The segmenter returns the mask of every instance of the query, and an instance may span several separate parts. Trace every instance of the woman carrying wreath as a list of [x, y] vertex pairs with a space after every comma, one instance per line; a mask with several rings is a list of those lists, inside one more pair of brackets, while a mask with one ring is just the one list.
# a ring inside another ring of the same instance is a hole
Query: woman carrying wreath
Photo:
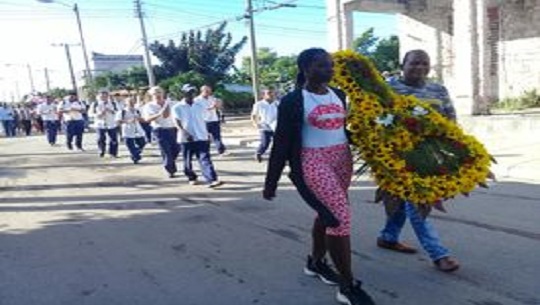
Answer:
[[[342, 91], [328, 86], [333, 76], [333, 62], [331, 57], [324, 49], [307, 49], [298, 56], [298, 67], [297, 88], [282, 99], [279, 106], [277, 127], [275, 134], [275, 140], [270, 156], [263, 194], [264, 199], [272, 200], [276, 195], [277, 184], [287, 163], [290, 167], [290, 178], [303, 198], [317, 213], [312, 229], [312, 250], [304, 269], [305, 274], [319, 278], [328, 285], [339, 285], [337, 299], [341, 304], [358, 305], [369, 305], [374, 304], [371, 298], [361, 287], [361, 283], [354, 278], [351, 265], [350, 221], [351, 217], [350, 205], [347, 192], [351, 182], [353, 161], [345, 129], [346, 117], [345, 95]], [[328, 251], [337, 270], [337, 274], [329, 265], [325, 258]]]
[[[411, 254], [416, 253], [416, 249], [399, 241], [399, 235], [408, 217], [420, 243], [431, 259], [438, 270], [446, 272], [453, 272], [459, 268], [459, 262], [451, 257], [447, 248], [443, 246], [435, 229], [426, 218], [429, 211], [421, 214], [413, 203], [402, 201], [383, 194], [382, 198], [387, 210], [388, 217], [377, 243], [380, 248]], [[429, 82], [427, 78], [430, 68], [430, 56], [423, 50], [414, 50], [407, 53], [404, 57], [402, 64], [403, 76], [399, 78], [394, 78], [389, 81], [389, 85], [400, 95], [412, 95], [419, 99], [430, 103], [434, 109], [450, 120], [456, 120], [456, 113], [446, 88], [441, 85]]]

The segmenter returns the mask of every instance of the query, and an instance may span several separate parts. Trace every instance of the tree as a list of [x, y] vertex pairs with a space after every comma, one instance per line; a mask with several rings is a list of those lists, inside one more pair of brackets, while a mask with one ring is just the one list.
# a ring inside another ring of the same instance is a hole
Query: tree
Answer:
[[128, 89], [134, 89], [146, 86], [148, 86], [148, 81], [146, 69], [143, 67], [133, 67], [126, 70], [119, 72], [108, 72], [102, 75], [96, 76], [93, 81], [91, 91], [96, 91], [102, 88], [107, 88], [111, 90]]
[[[257, 55], [259, 74], [260, 83], [265, 86], [274, 86], [277, 84], [293, 81], [296, 77], [297, 72], [296, 61], [297, 56], [293, 55], [289, 56], [279, 56], [276, 52], [269, 48], [259, 48], [257, 51]], [[238, 73], [243, 76], [249, 81], [251, 77], [251, 57], [244, 57], [242, 63], [242, 67]]]
[[355, 50], [360, 53], [364, 55], [369, 56], [372, 54], [374, 49], [379, 41], [379, 38], [375, 36], [374, 32], [374, 28], [369, 28], [353, 41], [352, 46], [353, 50]]
[[217, 29], [208, 29], [204, 35], [201, 31], [191, 31], [182, 35], [178, 44], [171, 40], [167, 44], [163, 44], [157, 41], [150, 45], [150, 49], [155, 56], [161, 61], [161, 64], [155, 67], [155, 72], [157, 77], [160, 81], [177, 76], [181, 74], [193, 71], [203, 76], [206, 83], [213, 85], [224, 79], [234, 63], [235, 57], [246, 43], [248, 38], [243, 37], [240, 41], [234, 44], [232, 42], [232, 34], [225, 32], [226, 23], [222, 23]]
[[54, 88], [46, 93], [54, 98], [59, 98], [63, 99], [63, 98], [73, 92], [71, 90], [63, 88]]
[[370, 58], [374, 63], [377, 68], [381, 71], [394, 71], [399, 68], [399, 39], [397, 36], [393, 35], [387, 38], [382, 39], [375, 36], [373, 27], [367, 30], [354, 40], [352, 45], [353, 49]]

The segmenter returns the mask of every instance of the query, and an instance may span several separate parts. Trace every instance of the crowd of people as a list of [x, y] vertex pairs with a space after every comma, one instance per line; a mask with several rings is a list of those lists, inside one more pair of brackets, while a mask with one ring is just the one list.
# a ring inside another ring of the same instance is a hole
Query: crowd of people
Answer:
[[[260, 144], [255, 153], [255, 159], [260, 163], [273, 140], [262, 196], [267, 200], [273, 200], [284, 168], [288, 165], [291, 170], [289, 176], [301, 196], [317, 215], [313, 223], [311, 253], [307, 256], [304, 273], [319, 278], [326, 284], [338, 286], [337, 299], [341, 304], [358, 305], [375, 304], [352, 271], [351, 252], [351, 212], [348, 191], [353, 173], [353, 162], [346, 128], [347, 120], [347, 97], [343, 91], [329, 86], [333, 73], [332, 57], [324, 49], [307, 49], [299, 55], [297, 87], [278, 102], [273, 89], [264, 90], [262, 100], [254, 104], [250, 118], [260, 134]], [[13, 136], [17, 131], [29, 134], [33, 122], [38, 131], [45, 131], [49, 145], [56, 145], [56, 136], [59, 130], [65, 130], [67, 149], [83, 150], [83, 135], [86, 124], [85, 113], [93, 117], [99, 156], [117, 157], [119, 144], [122, 137], [134, 164], [140, 162], [145, 145], [154, 141], [160, 149], [164, 170], [170, 178], [176, 177], [178, 170], [176, 162], [181, 153], [183, 161], [183, 172], [191, 185], [199, 184], [198, 176], [192, 166], [193, 158], [197, 159], [205, 184], [212, 188], [222, 185], [211, 158], [210, 147], [212, 141], [219, 155], [227, 155], [227, 150], [222, 140], [219, 112], [221, 101], [213, 96], [212, 87], [204, 86], [199, 89], [189, 84], [181, 86], [182, 98], [179, 102], [167, 98], [166, 93], [160, 86], [148, 89], [146, 104], [134, 97], [126, 96], [114, 100], [107, 90], [100, 90], [97, 101], [88, 106], [73, 94], [58, 102], [47, 96], [36, 107], [0, 105], [0, 113], [6, 136]], [[416, 211], [414, 203], [403, 201], [398, 211], [388, 216], [376, 244], [381, 248], [402, 253], [417, 253], [416, 249], [401, 242], [400, 233], [408, 217], [423, 248], [429, 255], [438, 270], [448, 272], [456, 271], [460, 265], [442, 244], [435, 228]], [[402, 63], [402, 74], [386, 79], [399, 94], [412, 95], [431, 103], [434, 109], [453, 121], [457, 118], [446, 87], [428, 81], [430, 58], [425, 51], [415, 50], [406, 54]], [[333, 268], [326, 259], [328, 253], [333, 263]]]
[[[99, 90], [95, 102], [89, 103], [79, 100], [76, 94], [72, 93], [62, 99], [55, 99], [47, 95], [37, 95], [28, 99], [27, 103], [19, 105], [0, 104], [0, 117], [6, 137], [14, 137], [20, 134], [45, 133], [47, 142], [52, 146], [57, 145], [58, 133], [65, 133], [66, 147], [70, 150], [85, 151], [83, 138], [86, 130], [91, 127], [96, 131], [98, 157], [118, 158], [120, 143], [124, 143], [134, 164], [138, 164], [142, 159], [143, 151], [147, 144], [155, 142], [160, 150], [164, 168], [170, 178], [175, 178], [178, 171], [176, 163], [180, 153], [183, 161], [183, 173], [192, 185], [199, 184], [198, 177], [191, 165], [195, 157], [200, 165], [203, 178], [209, 187], [216, 187], [221, 185], [211, 159], [210, 146], [212, 141], [219, 156], [227, 156], [229, 153], [222, 139], [221, 128], [223, 116], [221, 112], [223, 102], [214, 96], [212, 88], [206, 84], [199, 89], [189, 84], [184, 84], [181, 89], [183, 98], [179, 101], [170, 98], [161, 87], [153, 87], [148, 90], [145, 97], [133, 96], [127, 93], [113, 95], [106, 89]], [[270, 145], [271, 137], [277, 121], [277, 109], [274, 91], [268, 88], [264, 93], [264, 99], [254, 105], [252, 119], [261, 132], [261, 146], [255, 154], [255, 159], [262, 163], [262, 156]]]

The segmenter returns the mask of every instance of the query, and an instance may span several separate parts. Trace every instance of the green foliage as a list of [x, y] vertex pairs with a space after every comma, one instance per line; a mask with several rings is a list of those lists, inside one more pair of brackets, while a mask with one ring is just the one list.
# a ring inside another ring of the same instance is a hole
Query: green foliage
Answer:
[[[296, 64], [297, 56], [293, 55], [289, 56], [279, 56], [276, 52], [269, 48], [259, 48], [257, 52], [257, 57], [259, 72], [259, 77], [260, 83], [264, 86], [276, 86], [276, 84], [284, 83], [296, 79], [297, 69]], [[249, 83], [251, 78], [251, 57], [243, 57], [242, 66], [237, 76], [238, 80], [241, 80], [243, 84]]]
[[185, 84], [190, 84], [199, 88], [204, 85], [207, 84], [204, 75], [194, 71], [190, 71], [167, 79], [159, 83], [160, 86], [168, 92], [170, 96], [176, 99], [182, 99], [181, 87]]
[[92, 86], [91, 91], [95, 91], [101, 88], [107, 88], [111, 90], [128, 89], [134, 89], [146, 86], [148, 86], [148, 81], [146, 69], [143, 67], [133, 67], [128, 69], [121, 72], [108, 72], [102, 75], [95, 77]]
[[537, 89], [533, 89], [525, 92], [522, 96], [514, 98], [506, 98], [492, 105], [494, 109], [509, 110], [520, 110], [540, 107], [540, 93]]
[[235, 61], [235, 57], [246, 43], [247, 38], [243, 37], [240, 41], [235, 44], [232, 43], [232, 35], [225, 32], [226, 23], [222, 23], [217, 29], [208, 29], [204, 35], [201, 31], [193, 31], [182, 34], [178, 44], [171, 40], [167, 44], [163, 44], [157, 41], [150, 45], [150, 49], [155, 56], [161, 61], [160, 65], [155, 67], [156, 75], [159, 80], [163, 80], [193, 71], [203, 76], [206, 83], [214, 86], [225, 78]]
[[375, 36], [373, 28], [370, 28], [353, 41], [352, 45], [353, 49], [370, 58], [374, 63], [377, 68], [381, 71], [394, 71], [398, 69], [400, 60], [399, 55], [399, 39], [397, 36], [393, 35], [387, 38], [380, 38]]
[[352, 44], [352, 48], [358, 52], [364, 55], [370, 55], [374, 50], [374, 49], [379, 41], [379, 38], [375, 36], [374, 32], [374, 28], [370, 28], [367, 30], [354, 40]]
[[54, 88], [46, 93], [54, 98], [63, 98], [68, 95], [72, 92], [72, 90], [63, 88]]
[[252, 93], [240, 92], [232, 92], [227, 90], [223, 88], [218, 88], [215, 92], [215, 96], [219, 98], [223, 101], [223, 104], [225, 111], [231, 111], [248, 110], [252, 108], [254, 97]]

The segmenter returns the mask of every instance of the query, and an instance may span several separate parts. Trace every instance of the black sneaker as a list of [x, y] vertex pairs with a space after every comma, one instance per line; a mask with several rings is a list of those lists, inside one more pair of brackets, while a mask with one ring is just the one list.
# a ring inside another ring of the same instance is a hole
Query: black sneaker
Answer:
[[339, 277], [337, 273], [328, 265], [326, 259], [323, 259], [317, 262], [315, 262], [311, 256], [308, 256], [307, 261], [306, 267], [304, 269], [304, 273], [309, 276], [317, 277], [327, 285], [337, 285], [339, 281]]
[[345, 285], [341, 285], [337, 293], [336, 297], [337, 301], [341, 304], [352, 305], [376, 305], [372, 299], [361, 287], [361, 282], [355, 281], [352, 286], [349, 284]]

